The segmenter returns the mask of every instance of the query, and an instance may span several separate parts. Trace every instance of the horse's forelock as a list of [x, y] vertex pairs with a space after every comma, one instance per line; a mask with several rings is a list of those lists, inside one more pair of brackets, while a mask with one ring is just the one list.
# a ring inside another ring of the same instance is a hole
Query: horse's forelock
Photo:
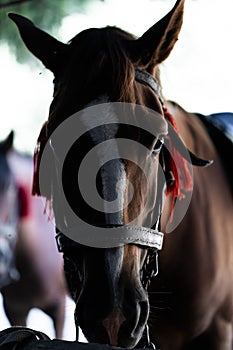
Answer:
[[134, 66], [127, 54], [125, 46], [127, 40], [134, 40], [133, 36], [115, 27], [108, 27], [99, 29], [90, 29], [82, 32], [76, 36], [69, 42], [70, 54], [69, 62], [66, 62], [66, 68], [55, 80], [55, 90], [54, 99], [50, 111], [50, 121], [55, 122], [55, 126], [71, 115], [79, 110], [102, 94], [107, 94], [111, 101], [135, 103], [135, 98], [133, 86], [134, 76]]

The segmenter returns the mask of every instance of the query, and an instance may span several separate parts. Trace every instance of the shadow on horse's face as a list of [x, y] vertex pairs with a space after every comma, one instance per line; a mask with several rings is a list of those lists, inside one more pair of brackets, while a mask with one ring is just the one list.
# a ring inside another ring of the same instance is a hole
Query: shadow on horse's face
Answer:
[[[74, 37], [68, 45], [59, 42], [34, 26], [32, 22], [18, 15], [13, 14], [9, 15], [18, 25], [22, 37], [27, 46], [55, 75], [54, 99], [51, 105], [49, 120], [39, 137], [38, 160], [46, 146], [46, 142], [50, 136], [50, 161], [46, 165], [46, 182], [48, 168], [51, 175], [48, 186], [34, 192], [43, 195], [52, 200], [56, 223], [62, 233], [68, 229], [71, 234], [67, 234], [69, 238], [60, 235], [58, 242], [64, 253], [65, 270], [72, 295], [76, 303], [76, 323], [80, 326], [89, 341], [104, 343], [125, 347], [134, 347], [141, 338], [147, 322], [149, 310], [148, 298], [145, 286], [143, 269], [149, 248], [156, 248], [155, 238], [158, 233], [164, 190], [165, 179], [159, 180], [161, 172], [159, 165], [163, 139], [167, 133], [167, 125], [163, 113], [163, 107], [156, 79], [157, 66], [169, 55], [176, 41], [182, 22], [184, 0], [178, 0], [172, 11], [137, 40], [131, 35], [115, 27], [86, 30]], [[80, 171], [86, 155], [91, 149], [95, 149], [81, 180], [85, 191], [77, 185], [77, 167]], [[97, 193], [95, 205], [100, 200], [100, 206], [96, 209], [87, 204], [85, 196], [92, 196], [91, 183], [93, 172]], [[56, 142], [56, 131], [61, 130], [67, 120], [80, 121], [79, 127], [75, 125]], [[85, 224], [85, 229], [76, 223], [76, 217], [70, 218], [66, 205], [62, 202], [68, 202], [73, 211]], [[86, 113], [93, 107], [98, 109], [91, 120]], [[123, 106], [120, 113], [116, 113], [114, 102], [118, 102]], [[65, 159], [61, 155], [68, 142], [70, 142]], [[77, 111], [81, 113], [71, 120], [69, 117]], [[85, 131], [79, 138], [76, 134], [84, 127]], [[104, 113], [99, 113], [101, 106], [106, 109]], [[140, 113], [137, 113], [136, 105], [140, 105]], [[126, 111], [129, 103], [131, 112]], [[114, 239], [114, 232], [120, 233]], [[121, 140], [131, 140], [126, 144]], [[103, 148], [98, 148], [98, 144], [103, 144]], [[92, 239], [92, 244], [88, 244], [88, 239]], [[61, 200], [64, 191], [65, 201]], [[59, 164], [63, 165], [59, 172]], [[105, 235], [108, 231], [110, 239]], [[80, 233], [77, 239], [75, 233]]]

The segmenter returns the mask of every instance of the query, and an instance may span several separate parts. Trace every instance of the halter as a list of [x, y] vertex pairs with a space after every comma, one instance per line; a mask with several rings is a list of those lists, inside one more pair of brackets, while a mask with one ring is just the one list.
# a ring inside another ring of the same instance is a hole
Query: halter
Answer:
[[[117, 222], [101, 228], [97, 224], [99, 234], [98, 239], [101, 245], [103, 241], [103, 247], [109, 248], [111, 246], [106, 244], [106, 236], [112, 234], [115, 238], [113, 240], [116, 246], [127, 244], [134, 244], [154, 249], [161, 250], [162, 248], [163, 238], [164, 234], [158, 230], [158, 225], [155, 225], [151, 228], [139, 226], [124, 225], [118, 224]], [[185, 190], [190, 190], [188, 186], [193, 185], [192, 184], [188, 176], [186, 177], [189, 173], [185, 164], [186, 160], [181, 150], [180, 155], [180, 164], [184, 167], [184, 171], [182, 174], [182, 180], [183, 182], [180, 187], [178, 176], [176, 169], [171, 169], [170, 157], [163, 157], [169, 159], [165, 162], [168, 163], [168, 168], [165, 163], [164, 171], [167, 184], [167, 191], [171, 192], [173, 196], [173, 207], [175, 202], [175, 198], [182, 198], [179, 196], [184, 196], [180, 189]], [[173, 133], [177, 134], [173, 118], [166, 109], [161, 95], [159, 83], [152, 75], [147, 72], [135, 69], [135, 79], [139, 82], [149, 86], [155, 93], [158, 97], [163, 109], [165, 119], [169, 121], [174, 129]], [[89, 237], [85, 242], [78, 241], [78, 243], [83, 244], [88, 243], [85, 245], [95, 246], [96, 238]], [[61, 233], [57, 241], [59, 251], [63, 251], [65, 241], [60, 239], [62, 233]], [[77, 227], [71, 227], [68, 222], [66, 226], [72, 233], [73, 238], [76, 231], [77, 231]], [[85, 228], [80, 227], [80, 232], [85, 233]], [[183, 143], [180, 140], [180, 148], [184, 147]], [[93, 231], [95, 230], [95, 226], [93, 226]], [[53, 148], [51, 152], [55, 152]], [[176, 186], [172, 186], [174, 183]], [[63, 232], [63, 229], [60, 230]], [[178, 135], [176, 135], [177, 139]]]
[[[144, 265], [143, 274], [144, 286], [147, 287], [151, 278], [157, 274], [158, 268], [157, 256], [157, 251], [162, 249], [163, 239], [164, 234], [158, 230], [158, 223], [150, 228], [146, 227], [127, 225], [119, 225], [115, 224], [106, 226], [102, 228], [102, 232], [100, 231], [100, 238], [105, 243], [102, 237], [106, 237], [106, 230], [109, 230], [109, 234], [117, 234], [117, 238], [116, 245], [133, 244], [146, 247], [150, 249], [150, 254], [149, 254]], [[159, 84], [155, 78], [147, 72], [135, 69], [135, 79], [140, 82], [149, 86], [156, 93], [163, 106], [163, 102], [161, 97]], [[67, 247], [68, 248], [77, 244], [76, 242], [68, 238], [61, 232], [57, 228], [57, 235], [56, 239], [59, 252], [67, 251]], [[151, 271], [151, 263], [153, 259], [154, 266]], [[86, 228], [77, 228], [82, 230]], [[152, 254], [151, 252], [156, 252], [156, 254]], [[77, 243], [82, 244], [82, 241]], [[100, 228], [98, 225], [98, 231]], [[90, 240], [90, 245], [92, 243]]]
[[[116, 246], [120, 245], [129, 244], [134, 244], [158, 250], [162, 250], [163, 238], [164, 234], [157, 229], [158, 225], [157, 224], [150, 228], [146, 227], [139, 226], [125, 225], [119, 225], [115, 222], [114, 224], [102, 227], [102, 228], [97, 225], [99, 234], [98, 240], [103, 241], [103, 246], [107, 247], [106, 242], [106, 236], [111, 234], [116, 237]], [[158, 96], [161, 102], [160, 88], [157, 81], [153, 76], [146, 72], [135, 68], [135, 79], [140, 82], [149, 85]], [[61, 239], [62, 233], [59, 232], [57, 239], [58, 248], [61, 253], [65, 249], [67, 244], [71, 245], [71, 240]], [[76, 228], [68, 227], [73, 233]], [[80, 230], [85, 233], [85, 226], [83, 229], [81, 226]], [[90, 246], [92, 246], [91, 236], [90, 238]], [[82, 242], [77, 241], [82, 245]], [[106, 233], [108, 229], [109, 233]], [[93, 230], [95, 229], [93, 225]], [[96, 236], [95, 239], [96, 242]]]
[[[153, 228], [142, 227], [127, 225], [109, 225], [103, 228], [103, 232], [106, 237], [106, 229], [108, 229], [110, 234], [116, 231], [117, 235], [117, 241], [118, 245], [130, 244], [134, 244], [148, 248], [147, 256], [141, 272], [141, 278], [144, 288], [147, 289], [152, 278], [158, 274], [158, 250], [162, 250], [163, 238], [164, 234], [158, 230], [158, 221]], [[159, 84], [153, 76], [146, 72], [135, 69], [135, 79], [141, 83], [148, 85], [157, 95], [163, 107], [164, 105], [161, 97]], [[56, 239], [59, 252], [62, 252], [66, 254], [73, 248], [79, 246], [76, 242], [66, 236], [57, 229], [57, 234]], [[156, 348], [151, 342], [149, 336], [149, 330], [146, 324], [145, 334], [146, 338], [146, 347]]]
[[160, 101], [161, 101], [163, 107], [164, 104], [161, 97], [160, 87], [158, 82], [155, 77], [154, 77], [150, 74], [148, 72], [139, 70], [140, 69], [135, 69], [135, 79], [139, 82], [143, 83], [149, 86], [158, 96]]

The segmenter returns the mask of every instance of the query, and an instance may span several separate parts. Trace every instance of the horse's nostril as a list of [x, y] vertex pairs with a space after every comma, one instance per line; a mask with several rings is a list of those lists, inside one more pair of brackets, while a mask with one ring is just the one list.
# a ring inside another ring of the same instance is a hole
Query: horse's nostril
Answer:
[[122, 325], [119, 331], [118, 338], [118, 346], [123, 347], [131, 348], [136, 346], [142, 337], [147, 322], [149, 311], [149, 305], [147, 301], [143, 301], [141, 302], [137, 302], [132, 309], [133, 312], [127, 314], [126, 320]]
[[131, 332], [131, 337], [136, 338], [141, 337], [147, 321], [149, 313], [149, 303], [146, 301], [141, 301], [143, 302], [138, 302], [137, 313], [135, 316], [136, 316], [136, 322], [134, 321], [135, 322], [134, 327]]
[[122, 324], [125, 320], [125, 318], [120, 309], [116, 308], [114, 308], [111, 314], [103, 321], [103, 325], [107, 332], [109, 337], [110, 345], [115, 346], [119, 345], [118, 344], [118, 333], [120, 328]]

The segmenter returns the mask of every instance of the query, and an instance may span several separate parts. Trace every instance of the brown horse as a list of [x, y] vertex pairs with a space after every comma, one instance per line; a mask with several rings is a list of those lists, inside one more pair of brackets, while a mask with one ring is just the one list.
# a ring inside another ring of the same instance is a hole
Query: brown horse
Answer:
[[30, 310], [35, 307], [40, 309], [52, 318], [57, 337], [61, 339], [64, 322], [66, 291], [62, 260], [56, 249], [54, 237], [54, 227], [52, 223], [49, 223], [43, 212], [43, 200], [31, 196], [31, 187], [33, 171], [33, 165], [32, 158], [16, 152], [13, 148], [13, 132], [6, 139], [0, 143], [0, 216], [1, 220], [0, 229], [0, 288], [3, 298], [3, 304], [6, 315], [11, 325], [16, 325], [25, 326], [27, 317]]
[[[158, 78], [158, 67], [169, 55], [178, 37], [183, 18], [184, 0], [177, 0], [172, 10], [138, 39], [120, 29], [113, 27], [86, 30], [77, 35], [67, 44], [61, 43], [36, 27], [28, 19], [12, 13], [10, 17], [17, 25], [23, 40], [30, 51], [44, 63], [55, 75], [54, 99], [51, 105], [49, 118], [41, 132], [35, 157], [36, 171], [33, 193], [45, 195], [52, 202], [58, 233], [58, 244], [64, 255], [66, 275], [71, 292], [76, 304], [75, 323], [80, 325], [87, 339], [91, 341], [126, 347], [154, 343], [162, 350], [204, 349], [219, 350], [233, 350], [233, 214], [233, 205], [231, 187], [219, 153], [202, 120], [196, 115], [187, 113], [174, 104], [166, 106], [161, 96]], [[215, 160], [208, 168], [194, 167], [192, 180], [190, 163], [203, 166], [211, 163], [194, 156], [186, 147], [205, 159]], [[163, 249], [159, 255], [159, 271], [156, 278], [152, 278], [157, 272], [157, 250], [161, 248], [163, 234], [165, 232]], [[94, 184], [96, 188], [96, 195], [93, 200]]]

